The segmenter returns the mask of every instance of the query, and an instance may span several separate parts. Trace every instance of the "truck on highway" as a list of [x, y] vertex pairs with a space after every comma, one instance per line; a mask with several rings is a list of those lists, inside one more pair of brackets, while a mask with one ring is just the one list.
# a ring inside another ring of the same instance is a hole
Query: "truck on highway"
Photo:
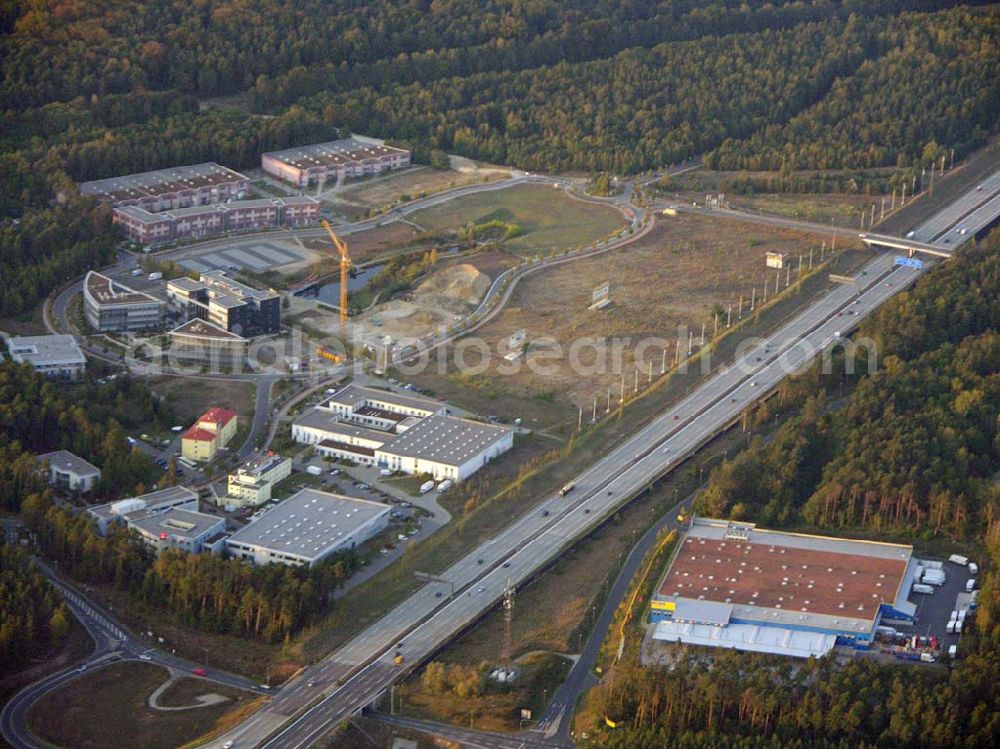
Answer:
[[575, 483], [571, 482], [564, 485], [558, 492], [559, 496], [563, 497], [570, 493], [575, 487]]
[[395, 665], [400, 665], [405, 661], [404, 657], [401, 653], [397, 652], [394, 657], [393, 661]]

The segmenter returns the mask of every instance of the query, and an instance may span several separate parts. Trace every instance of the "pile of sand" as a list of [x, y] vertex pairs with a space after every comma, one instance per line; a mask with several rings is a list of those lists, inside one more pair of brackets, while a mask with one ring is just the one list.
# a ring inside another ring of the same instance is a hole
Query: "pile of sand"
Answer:
[[474, 307], [489, 289], [491, 279], [469, 263], [461, 263], [434, 273], [414, 290], [414, 301], [419, 304], [422, 297], [440, 297], [440, 303], [457, 302]]
[[462, 263], [443, 268], [433, 273], [404, 299], [397, 299], [377, 305], [354, 320], [354, 324], [361, 326], [365, 339], [387, 335], [397, 340], [404, 338], [418, 338], [429, 333], [436, 333], [453, 325], [462, 317], [472, 312], [487, 292], [492, 282], [491, 278], [470, 264]]

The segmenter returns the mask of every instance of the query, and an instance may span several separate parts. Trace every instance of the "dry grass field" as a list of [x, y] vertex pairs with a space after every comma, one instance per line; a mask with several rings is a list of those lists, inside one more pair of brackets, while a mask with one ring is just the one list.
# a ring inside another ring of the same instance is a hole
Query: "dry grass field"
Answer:
[[[674, 355], [674, 345], [685, 325], [699, 340], [703, 323], [711, 336], [715, 309], [732, 307], [735, 320], [741, 295], [747, 310], [753, 287], [759, 295], [768, 277], [773, 290], [775, 270], [765, 274], [765, 256], [768, 251], [783, 251], [795, 256], [821, 244], [821, 238], [795, 231], [685, 214], [659, 220], [650, 234], [623, 248], [596, 257], [574, 261], [529, 275], [519, 282], [503, 312], [475, 333], [488, 347], [492, 357], [485, 372], [474, 371], [483, 364], [477, 349], [470, 346], [462, 359], [475, 373], [463, 375], [452, 354], [445, 369], [436, 363], [426, 373], [409, 377], [419, 385], [446, 394], [458, 405], [480, 413], [493, 412], [505, 417], [550, 417], [562, 420], [576, 416], [577, 405], [591, 406], [595, 395], [605, 402], [608, 386], [617, 392], [624, 372], [628, 387], [633, 387], [637, 352], [641, 359], [640, 385], [646, 381], [650, 361], [657, 375], [666, 345], [669, 365]], [[512, 364], [503, 359], [509, 337], [523, 329], [528, 343], [526, 356]], [[592, 289], [609, 280], [611, 284], [611, 306], [601, 311], [589, 311]], [[645, 339], [653, 340], [642, 356], [637, 347]], [[687, 333], [681, 333], [686, 348]]]
[[147, 703], [149, 695], [167, 679], [168, 673], [163, 667], [133, 663], [116, 663], [84, 675], [61, 689], [46, 696], [30, 709], [27, 719], [32, 731], [57, 746], [96, 749], [119, 749], [124, 746], [170, 749], [183, 745], [214, 729], [222, 717], [236, 709], [244, 709], [252, 703], [251, 698], [236, 690], [205, 682], [179, 684], [173, 700], [168, 699], [166, 704], [176, 704], [176, 698], [191, 699], [197, 695], [215, 693], [224, 695], [228, 700], [213, 706], [181, 711], [161, 711], [150, 708]]

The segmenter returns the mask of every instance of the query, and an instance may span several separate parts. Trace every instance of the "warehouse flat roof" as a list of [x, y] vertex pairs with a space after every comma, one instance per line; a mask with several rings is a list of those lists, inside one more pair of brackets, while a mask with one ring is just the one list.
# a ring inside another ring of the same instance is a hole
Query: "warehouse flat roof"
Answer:
[[66, 450], [58, 450], [36, 456], [36, 460], [39, 464], [48, 463], [51, 468], [62, 471], [71, 472], [81, 477], [88, 476], [99, 476], [101, 470], [84, 459]]
[[332, 548], [356, 532], [363, 526], [391, 510], [388, 505], [338, 494], [305, 488], [266, 512], [258, 519], [231, 536], [228, 543], [245, 545], [297, 556], [309, 560], [321, 558]]
[[221, 184], [248, 180], [247, 176], [213, 162], [207, 162], [198, 164], [171, 168], [127, 175], [82, 183], [79, 187], [81, 194], [94, 196], [108, 202], [115, 202], [159, 195]]
[[448, 465], [460, 466], [512, 432], [507, 428], [449, 416], [432, 415], [422, 419], [395, 437], [382, 448], [384, 452], [394, 455], [413, 457]]
[[348, 384], [330, 396], [320, 407], [324, 407], [334, 403], [354, 409], [369, 407], [388, 411], [394, 407], [425, 411], [428, 415], [435, 413], [446, 407], [443, 402], [427, 397], [400, 393], [352, 384]]
[[89, 271], [84, 282], [88, 295], [100, 304], [162, 304], [161, 301], [150, 295], [136, 291], [106, 276], [95, 271]]
[[696, 518], [681, 544], [658, 590], [657, 599], [689, 599], [733, 604], [733, 619], [759, 618], [772, 622], [856, 628], [857, 620], [874, 621], [880, 602], [895, 602], [912, 554], [912, 547], [758, 529], [750, 524]]
[[262, 154], [299, 169], [334, 166], [376, 158], [395, 153], [406, 153], [406, 150], [388, 146], [374, 139], [347, 138], [339, 140], [286, 149]]
[[26, 362], [36, 366], [67, 364], [81, 365], [86, 363], [86, 359], [75, 337], [67, 334], [56, 334], [54, 335], [28, 336], [12, 336], [7, 339], [8, 350], [12, 359], [17, 362]]

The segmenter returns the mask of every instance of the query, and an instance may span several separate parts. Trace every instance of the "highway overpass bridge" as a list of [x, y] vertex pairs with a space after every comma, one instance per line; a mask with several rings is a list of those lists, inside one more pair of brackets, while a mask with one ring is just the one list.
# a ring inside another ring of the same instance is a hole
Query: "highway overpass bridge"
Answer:
[[859, 238], [870, 247], [891, 249], [905, 252], [910, 258], [917, 252], [946, 258], [951, 257], [960, 245], [982, 234], [997, 222], [1000, 217], [1000, 171], [989, 177], [975, 189], [970, 191], [934, 216], [930, 221], [904, 238], [870, 232], [860, 234]]
[[864, 244], [874, 248], [886, 248], [905, 251], [910, 258], [918, 252], [947, 258], [953, 256], [953, 249], [948, 247], [929, 242], [924, 242], [875, 233], [862, 233], [858, 236]]

